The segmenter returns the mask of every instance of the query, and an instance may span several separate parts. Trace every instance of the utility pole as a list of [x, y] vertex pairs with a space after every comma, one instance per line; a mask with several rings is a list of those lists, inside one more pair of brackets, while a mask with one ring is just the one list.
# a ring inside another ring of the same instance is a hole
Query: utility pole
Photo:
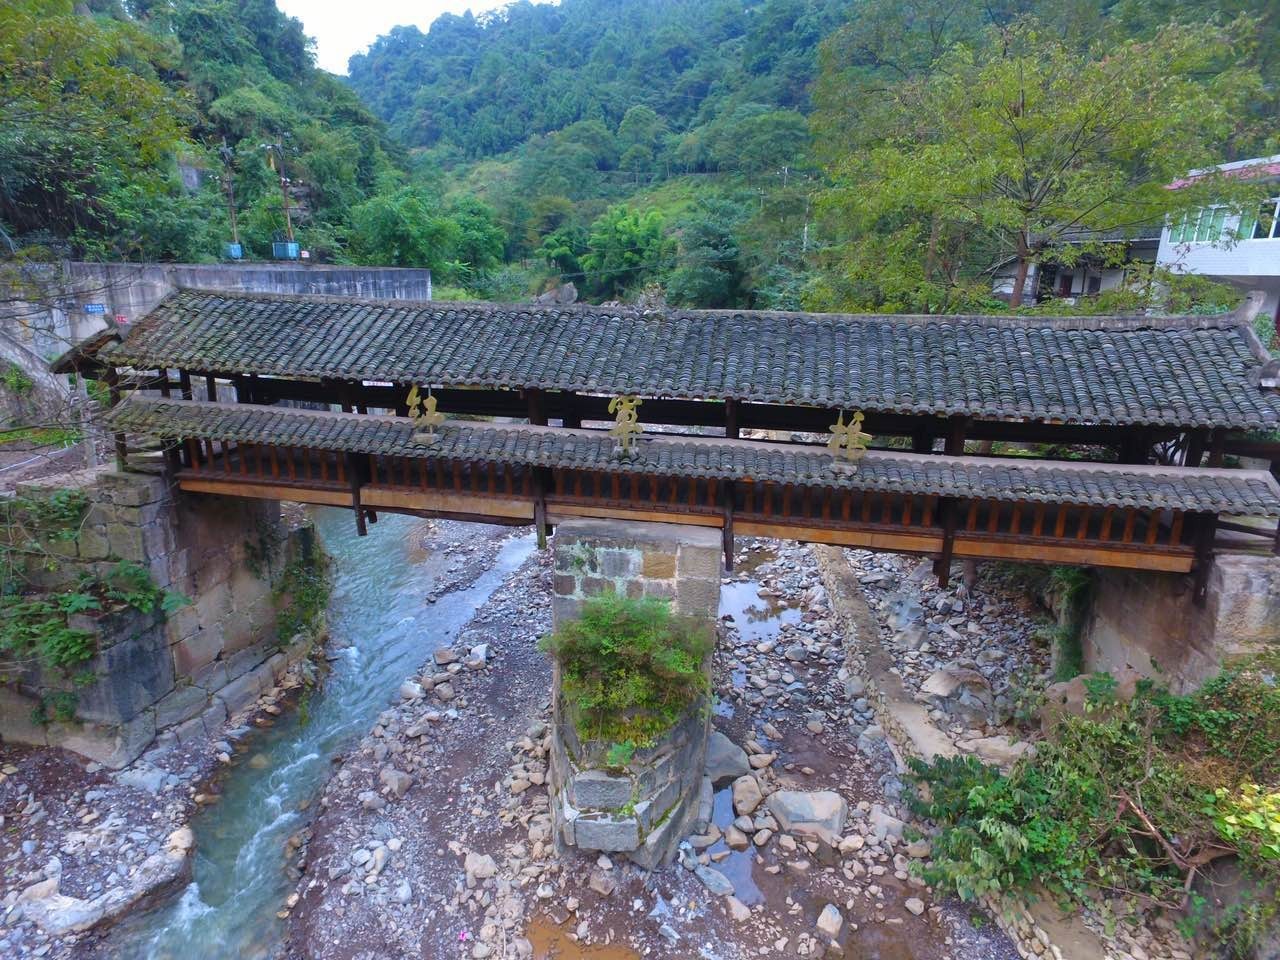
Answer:
[[284, 156], [281, 144], [261, 144], [260, 146], [267, 151], [269, 165], [278, 175], [282, 197], [282, 205], [285, 222], [287, 239], [291, 244], [295, 241], [289, 208], [289, 200], [287, 188], [289, 181], [284, 172]]
[[223, 183], [228, 200], [229, 221], [233, 244], [239, 244], [237, 213], [234, 192], [234, 185], [232, 167], [234, 153], [228, 145], [224, 136], [222, 145], [219, 151], [224, 163]]

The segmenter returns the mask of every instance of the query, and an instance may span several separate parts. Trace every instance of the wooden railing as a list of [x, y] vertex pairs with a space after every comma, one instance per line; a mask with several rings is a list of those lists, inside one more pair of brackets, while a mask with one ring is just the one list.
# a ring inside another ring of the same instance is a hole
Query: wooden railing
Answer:
[[517, 464], [354, 454], [303, 448], [189, 439], [168, 449], [169, 462], [186, 490], [347, 506], [355, 509], [360, 527], [379, 510], [507, 523], [535, 523], [540, 531], [569, 517], [594, 516], [699, 524], [724, 529], [727, 550], [734, 535], [760, 535], [935, 555], [948, 567], [951, 556], [1057, 563], [1076, 563], [1186, 572], [1212, 548], [1214, 516], [1175, 511], [958, 498], [902, 493], [840, 490], [817, 486], [533, 467]]

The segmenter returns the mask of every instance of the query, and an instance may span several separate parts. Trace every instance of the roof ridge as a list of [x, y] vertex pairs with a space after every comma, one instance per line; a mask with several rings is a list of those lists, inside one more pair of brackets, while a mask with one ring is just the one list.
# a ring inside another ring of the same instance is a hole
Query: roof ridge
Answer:
[[725, 309], [652, 308], [638, 305], [550, 304], [464, 300], [404, 300], [332, 295], [219, 290], [184, 286], [167, 295], [151, 313], [168, 301], [192, 294], [236, 300], [295, 303], [327, 303], [421, 311], [466, 309], [486, 313], [514, 312], [539, 314], [590, 313], [642, 319], [661, 316], [667, 318], [773, 318], [797, 320], [813, 323], [894, 323], [913, 326], [947, 322], [1005, 328], [1047, 329], [1092, 331], [1122, 331], [1153, 329], [1224, 329], [1249, 326], [1238, 310], [1220, 314], [1184, 314], [1164, 316], [1133, 314], [1097, 315], [974, 314], [911, 314]]

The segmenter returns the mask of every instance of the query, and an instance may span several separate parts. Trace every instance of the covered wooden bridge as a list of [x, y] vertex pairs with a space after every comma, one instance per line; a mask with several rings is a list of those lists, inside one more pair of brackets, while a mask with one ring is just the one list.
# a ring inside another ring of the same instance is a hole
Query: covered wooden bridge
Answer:
[[[954, 556], [1203, 573], [1225, 530], [1239, 541], [1274, 550], [1280, 490], [1271, 471], [1226, 468], [1233, 452], [1279, 459], [1280, 403], [1270, 359], [1242, 317], [1142, 318], [904, 317], [669, 311], [643, 313], [617, 308], [365, 301], [179, 291], [163, 302], [120, 342], [99, 341], [67, 354], [55, 368], [105, 378], [120, 400], [107, 417], [125, 456], [128, 435], [160, 439], [182, 490], [351, 507], [361, 528], [381, 511], [549, 527], [568, 517], [612, 517], [722, 528], [729, 557], [734, 534], [763, 535], [932, 555], [944, 577]], [[973, 441], [994, 441], [1005, 456], [973, 455]]]

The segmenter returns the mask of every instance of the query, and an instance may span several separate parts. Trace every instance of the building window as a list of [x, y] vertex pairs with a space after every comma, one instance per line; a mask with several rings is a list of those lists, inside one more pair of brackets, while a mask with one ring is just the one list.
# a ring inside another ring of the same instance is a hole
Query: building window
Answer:
[[1280, 232], [1277, 232], [1277, 199], [1272, 199], [1265, 202], [1254, 212], [1242, 215], [1238, 235], [1241, 240], [1254, 239], [1268, 239], [1280, 237]]

